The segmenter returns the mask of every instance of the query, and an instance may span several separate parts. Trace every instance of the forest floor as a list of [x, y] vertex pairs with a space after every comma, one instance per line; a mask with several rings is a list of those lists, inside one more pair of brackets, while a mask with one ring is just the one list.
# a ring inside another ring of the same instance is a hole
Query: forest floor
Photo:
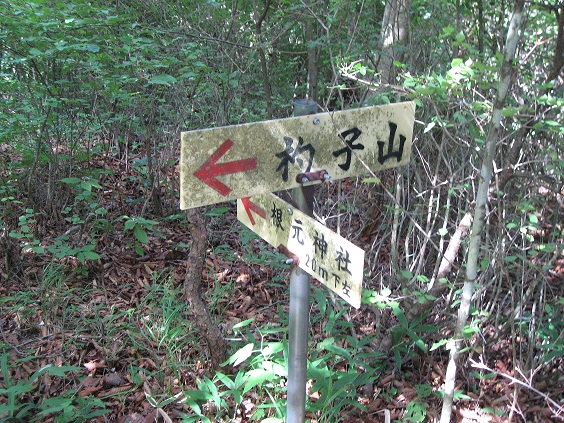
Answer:
[[[154, 281], [168, 280], [165, 289], [176, 295], [181, 295], [190, 238], [173, 196], [164, 189], [160, 194], [169, 219], [160, 218], [157, 231], [149, 232], [142, 256], [135, 252], [135, 238], [123, 228], [120, 217], [138, 215], [144, 207], [146, 188], [139, 184], [139, 172], [122, 161], [100, 159], [95, 167], [114, 171], [100, 178], [99, 205], [108, 211], [107, 222], [113, 222], [111, 229], [97, 237], [96, 250], [101, 259], [82, 262], [71, 256], [55, 259], [47, 254], [26, 253], [21, 255], [17, 270], [8, 277], [7, 269], [1, 267], [0, 306], [0, 353], [3, 358], [0, 376], [0, 403], [9, 404], [15, 412], [11, 420], [0, 412], [0, 421], [71, 421], [58, 419], [66, 406], [80, 404], [79, 398], [88, 398], [111, 412], [86, 421], [146, 423], [156, 421], [181, 421], [180, 416], [191, 412], [190, 407], [181, 401], [157, 402], [165, 391], [169, 398], [181, 399], [183, 391], [194, 389], [204, 375], [213, 376], [206, 359], [207, 351], [193, 327], [169, 328], [185, 331], [186, 339], [172, 351], [164, 332], [151, 331], [146, 319], [159, 314], [167, 307], [155, 290]], [[516, 374], [514, 345], [520, 344], [508, 330], [502, 337], [494, 337], [498, 327], [482, 326], [482, 341], [463, 354], [458, 372], [458, 388], [466, 394], [455, 402], [454, 414], [456, 422], [550, 422], [563, 418], [544, 396], [562, 404], [564, 393], [562, 360], [555, 360], [534, 378], [534, 387], [514, 383], [513, 377], [521, 381], [533, 377]], [[247, 260], [249, 248], [257, 253], [272, 250], [259, 240], [242, 246], [234, 204], [226, 204], [227, 211], [210, 221], [210, 237], [203, 283], [214, 314], [226, 334], [237, 323], [253, 318], [253, 325], [280, 324], [280, 310], [288, 311], [287, 267]], [[443, 347], [425, 354], [413, 352], [404, 357], [399, 371], [391, 351], [384, 352], [378, 377], [357, 391], [357, 400], [366, 407], [366, 412], [345, 406], [339, 419], [342, 423], [401, 421], [437, 421], [442, 401], [437, 395], [421, 396], [422, 385], [440, 391], [449, 357]], [[377, 323], [374, 309], [363, 305], [358, 311], [352, 308], [339, 318], [352, 321], [356, 336], [372, 336], [388, 331], [395, 323], [393, 315], [383, 309]], [[76, 229], [76, 225], [52, 214], [49, 218], [45, 214], [37, 223], [42, 245], [53, 245], [57, 237], [67, 233], [75, 246], [86, 242], [94, 228]], [[362, 197], [344, 236], [357, 233], [355, 243], [370, 252], [377, 232], [370, 225], [375, 219], [368, 192], [363, 203]], [[259, 398], [250, 394], [228, 422], [249, 422]], [[453, 322], [444, 322], [444, 303], [438, 300], [436, 310], [426, 319], [446, 334]], [[483, 358], [492, 371], [490, 379], [475, 379], [471, 362], [480, 363]], [[36, 372], [48, 366], [79, 366], [82, 370], [61, 374]], [[406, 416], [406, 406], [416, 399], [426, 412]], [[319, 324], [310, 328], [311, 340], [327, 337]], [[62, 408], [38, 407], [58, 397], [68, 398], [69, 403], [52, 403]], [[21, 197], [22, 205], [13, 203], [13, 216], [24, 213], [26, 200]], [[342, 184], [343, 195], [358, 188], [353, 180]], [[373, 260], [377, 263], [388, 263], [384, 247]], [[25, 409], [32, 408], [45, 411], [43, 415], [26, 416]], [[323, 419], [311, 414], [306, 417], [313, 423]], [[309, 401], [315, 401], [316, 392], [309, 392]], [[312, 302], [311, 313], [318, 313], [317, 305]], [[178, 178], [172, 169], [168, 181]], [[324, 289], [314, 282], [312, 290]]]

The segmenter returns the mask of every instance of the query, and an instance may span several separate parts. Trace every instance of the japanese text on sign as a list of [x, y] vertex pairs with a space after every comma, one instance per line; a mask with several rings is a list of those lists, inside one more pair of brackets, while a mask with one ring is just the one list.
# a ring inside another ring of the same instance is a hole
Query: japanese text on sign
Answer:
[[256, 196], [239, 201], [237, 213], [238, 219], [276, 248], [281, 244], [286, 246], [288, 250], [299, 258], [299, 267], [313, 276], [356, 308], [360, 307], [364, 261], [364, 251], [345, 239], [339, 236], [323, 225], [272, 194]]
[[334, 180], [363, 174], [370, 170], [375, 171], [404, 165], [410, 161], [415, 106], [413, 101], [388, 105], [285, 119], [182, 133], [181, 176], [181, 208], [188, 208], [297, 187], [302, 182], [296, 180], [297, 175], [305, 172], [325, 170]]

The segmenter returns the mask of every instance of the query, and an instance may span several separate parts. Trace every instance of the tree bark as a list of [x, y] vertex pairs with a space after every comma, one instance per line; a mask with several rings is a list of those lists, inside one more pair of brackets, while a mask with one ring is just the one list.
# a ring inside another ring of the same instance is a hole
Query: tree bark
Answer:
[[[267, 119], [272, 119], [273, 117], [272, 91], [271, 89], [269, 73], [267, 60], [262, 43], [263, 43], [262, 26], [271, 5], [271, 0], [267, 0], [262, 13], [258, 18], [255, 24], [257, 38], [259, 43], [257, 49], [261, 66], [263, 84], [263, 88], [265, 92], [267, 111], [266, 109]], [[255, 13], [258, 14], [256, 4], [255, 6]]]
[[188, 221], [188, 228], [192, 238], [192, 242], [187, 262], [187, 268], [184, 283], [184, 288], [185, 296], [195, 324], [208, 347], [212, 366], [216, 370], [227, 358], [227, 343], [222, 334], [220, 329], [213, 319], [206, 303], [202, 298], [202, 274], [204, 270], [208, 236], [207, 229], [207, 222], [202, 212], [194, 209], [191, 209], [186, 212]]
[[406, 41], [408, 33], [407, 29], [409, 20], [409, 10], [411, 7], [412, 0], [387, 0], [385, 6], [381, 32], [381, 45], [382, 55], [379, 61], [378, 71], [380, 72], [382, 84], [392, 84], [395, 82], [394, 61], [401, 61], [403, 54], [397, 50], [398, 45]]
[[484, 55], [484, 38], [486, 34], [485, 28], [484, 13], [484, 7], [483, 0], [477, 0], [478, 14], [478, 26], [479, 30], [478, 39], [478, 51], [479, 55]]
[[493, 160], [502, 129], [501, 125], [502, 111], [510, 85], [514, 59], [524, 20], [524, 0], [516, 0], [508, 31], [500, 73], [500, 80], [497, 95], [494, 102], [492, 117], [488, 130], [480, 174], [480, 179], [477, 193], [467, 259], [466, 275], [453, 339], [449, 342], [450, 356], [445, 378], [445, 389], [440, 423], [449, 423], [451, 418], [457, 367], [462, 341], [462, 330], [466, 326], [477, 277], [479, 252], [481, 244], [481, 237], [485, 221], [486, 207], [488, 200], [488, 194], [493, 172]]
[[[518, 158], [521, 154], [526, 138], [529, 134], [534, 126], [539, 120], [547, 106], [545, 105], [540, 107], [536, 114], [525, 122], [518, 131], [506, 154], [504, 154], [503, 166], [504, 170], [499, 177], [499, 188], [504, 191], [506, 185], [515, 175], [512, 169], [517, 165]], [[558, 30], [552, 63], [549, 74], [544, 81], [548, 83], [559, 77], [564, 67], [564, 2], [562, 2], [559, 7], [550, 8], [555, 13], [557, 22]], [[548, 94], [553, 88], [547, 87], [539, 91], [538, 97]]]
[[306, 41], [309, 44], [307, 50], [308, 61], [307, 66], [308, 73], [307, 76], [308, 94], [313, 101], [318, 102], [319, 98], [318, 79], [319, 70], [318, 66], [319, 56], [319, 47], [312, 46], [316, 36], [313, 23], [311, 19], [306, 19], [305, 25]]
[[[447, 276], [456, 260], [458, 254], [462, 245], [462, 241], [466, 237], [472, 222], [472, 214], [466, 213], [459, 223], [456, 230], [452, 236], [442, 257], [436, 276], [433, 277], [433, 281], [428, 290], [428, 294], [438, 298], [447, 290], [449, 284], [439, 283], [436, 282]], [[416, 317], [422, 315], [433, 307], [434, 301], [428, 301], [424, 303], [415, 300], [407, 305], [405, 313], [408, 322], [413, 321]]]

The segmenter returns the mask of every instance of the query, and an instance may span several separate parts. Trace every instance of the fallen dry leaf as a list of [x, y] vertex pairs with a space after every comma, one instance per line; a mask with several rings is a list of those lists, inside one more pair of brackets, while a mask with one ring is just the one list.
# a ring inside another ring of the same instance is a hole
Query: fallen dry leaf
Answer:
[[114, 372], [115, 373], [110, 373], [106, 375], [103, 379], [103, 385], [105, 389], [114, 388], [112, 387], [117, 387], [123, 384], [125, 381], [119, 374]]
[[90, 372], [94, 372], [98, 369], [101, 368], [105, 368], [105, 361], [103, 360], [91, 360], [86, 363], [83, 364], [86, 369]]

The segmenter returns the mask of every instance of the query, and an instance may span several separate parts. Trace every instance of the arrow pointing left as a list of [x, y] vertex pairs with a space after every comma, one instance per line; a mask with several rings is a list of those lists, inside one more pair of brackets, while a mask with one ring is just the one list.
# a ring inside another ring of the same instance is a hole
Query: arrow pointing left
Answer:
[[255, 221], [251, 211], [253, 211], [263, 219], [266, 219], [266, 214], [265, 210], [261, 208], [256, 204], [252, 202], [251, 203], [250, 197], [245, 197], [247, 198], [241, 198], [241, 201], [248, 216], [250, 221], [253, 226], [255, 225]]
[[233, 146], [233, 141], [227, 139], [202, 165], [193, 175], [219, 193], [223, 196], [227, 196], [231, 192], [231, 188], [226, 185], [217, 179], [218, 176], [226, 175], [257, 169], [257, 157], [221, 163], [217, 163], [220, 158]]

